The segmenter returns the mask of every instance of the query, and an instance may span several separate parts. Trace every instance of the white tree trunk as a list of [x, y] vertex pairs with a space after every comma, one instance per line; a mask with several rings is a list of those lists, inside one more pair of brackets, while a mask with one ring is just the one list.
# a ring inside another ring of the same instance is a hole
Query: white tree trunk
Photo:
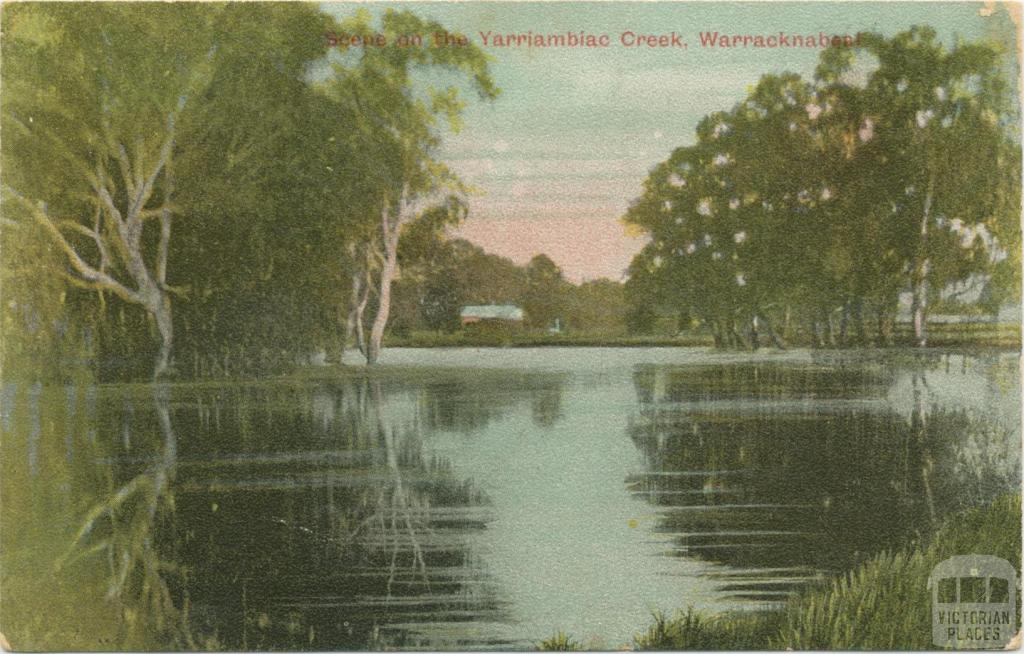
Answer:
[[390, 313], [390, 299], [391, 287], [397, 268], [397, 251], [400, 223], [400, 219], [389, 220], [386, 210], [382, 218], [382, 227], [384, 231], [385, 251], [380, 274], [378, 300], [378, 308], [371, 329], [365, 354], [367, 365], [375, 365], [379, 358], [384, 333]]
[[[160, 377], [168, 371], [173, 340], [171, 305], [166, 278], [171, 226], [170, 198], [173, 192], [173, 182], [169, 169], [175, 141], [175, 121], [184, 104], [183, 100], [170, 115], [155, 158], [147, 160], [141, 152], [132, 160], [123, 144], [117, 144], [116, 152], [121, 164], [121, 181], [108, 175], [102, 162], [96, 164], [95, 176], [90, 181], [96, 194], [97, 208], [90, 225], [86, 216], [69, 218], [52, 215], [46, 203], [32, 201], [9, 187], [4, 189], [29, 210], [34, 220], [62, 251], [76, 281], [101, 291], [110, 291], [126, 302], [141, 306], [154, 318], [160, 335], [160, 347], [154, 370], [154, 377]], [[153, 214], [159, 217], [159, 239], [154, 263], [146, 264], [143, 237], [145, 219]], [[98, 260], [92, 262], [66, 234], [73, 233], [92, 240]], [[146, 208], [162, 175], [164, 183], [162, 208]], [[113, 272], [119, 268], [124, 272], [119, 275]]]
[[912, 286], [912, 308], [915, 343], [919, 347], [925, 347], [927, 343], [927, 309], [929, 286], [930, 260], [928, 256], [928, 248], [929, 226], [934, 194], [934, 176], [930, 178], [924, 201], [920, 231], [921, 239], [919, 245], [924, 257], [914, 269], [915, 278]]
[[154, 369], [154, 378], [158, 379], [168, 372], [173, 344], [173, 324], [170, 298], [166, 291], [159, 292], [159, 299], [156, 305], [150, 309], [156, 323], [160, 338], [160, 345]]
[[367, 266], [361, 273], [362, 277], [361, 286], [361, 295], [359, 298], [354, 310], [354, 322], [355, 336], [358, 349], [362, 355], [366, 356], [368, 345], [365, 333], [364, 320], [365, 309], [368, 303], [372, 281], [372, 270], [368, 261]]
[[927, 343], [927, 306], [928, 284], [927, 271], [930, 263], [927, 259], [921, 264], [922, 272], [918, 274], [918, 278], [914, 284], [911, 309], [913, 323], [915, 344], [920, 347], [925, 347]]

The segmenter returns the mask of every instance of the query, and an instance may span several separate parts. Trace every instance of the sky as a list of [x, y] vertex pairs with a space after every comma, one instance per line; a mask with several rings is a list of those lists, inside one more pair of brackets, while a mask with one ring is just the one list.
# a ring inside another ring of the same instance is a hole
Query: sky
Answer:
[[[979, 3], [885, 2], [595, 2], [414, 2], [381, 4], [331, 3], [322, 6], [340, 18], [362, 7], [379, 14], [386, 8], [409, 9], [463, 34], [492, 57], [491, 74], [503, 92], [494, 102], [480, 102], [470, 95], [461, 131], [445, 134], [440, 157], [478, 191], [471, 196], [469, 218], [453, 234], [521, 264], [540, 252], [549, 255], [574, 283], [599, 278], [621, 279], [630, 261], [645, 243], [642, 236], [630, 235], [620, 220], [632, 200], [640, 195], [647, 172], [679, 146], [693, 144], [695, 125], [709, 112], [731, 109], [764, 74], [791, 71], [811, 78], [820, 50], [815, 48], [761, 49], [700, 47], [700, 32], [756, 35], [879, 32], [889, 36], [919, 24], [931, 25], [947, 45], [992, 35], [1013, 35], [1012, 23], [1006, 11]], [[512, 48], [495, 46], [493, 34], [529, 32], [542, 34], [574, 32], [609, 36], [608, 48]], [[626, 31], [646, 35], [676, 35], [687, 47], [627, 47], [619, 40]], [[493, 33], [486, 45], [481, 33]]]

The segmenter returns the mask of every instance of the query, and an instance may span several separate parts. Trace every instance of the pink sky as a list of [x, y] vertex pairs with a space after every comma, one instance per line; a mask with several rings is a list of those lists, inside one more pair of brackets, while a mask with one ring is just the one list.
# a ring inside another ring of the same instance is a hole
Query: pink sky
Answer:
[[454, 232], [454, 236], [465, 238], [483, 247], [489, 252], [507, 257], [518, 264], [526, 264], [535, 254], [545, 253], [560, 266], [568, 279], [577, 282], [603, 277], [619, 281], [632, 258], [643, 247], [643, 239], [627, 236], [621, 223], [615, 217], [596, 217], [592, 218], [510, 218], [470, 219]]

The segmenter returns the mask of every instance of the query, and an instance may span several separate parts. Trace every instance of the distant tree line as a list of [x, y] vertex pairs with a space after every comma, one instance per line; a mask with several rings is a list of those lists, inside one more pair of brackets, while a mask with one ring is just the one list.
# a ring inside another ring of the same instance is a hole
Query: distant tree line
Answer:
[[518, 266], [508, 259], [492, 254], [465, 240], [444, 238], [437, 232], [430, 232], [429, 238], [419, 238], [413, 233], [404, 238], [399, 254], [402, 270], [394, 298], [396, 317], [390, 329], [399, 336], [418, 331], [453, 332], [461, 328], [459, 311], [466, 305], [514, 305], [524, 309], [524, 328], [528, 330], [546, 330], [556, 328], [566, 331], [582, 331], [622, 334], [628, 309], [623, 284], [605, 278], [574, 284], [567, 280], [558, 265], [545, 254], [536, 255], [525, 266]]
[[633, 306], [651, 305], [640, 321], [649, 320], [655, 307], [666, 307], [687, 321], [707, 327], [721, 346], [755, 347], [768, 341], [785, 346], [785, 336], [799, 327], [816, 344], [890, 343], [901, 294], [910, 294], [915, 343], [927, 344], [927, 317], [932, 307], [969, 287], [982, 287], [977, 302], [988, 312], [1020, 297], [1021, 149], [1015, 87], [1008, 84], [999, 47], [986, 43], [960, 43], [949, 50], [929, 27], [917, 27], [892, 38], [863, 34], [857, 46], [825, 49], [811, 81], [792, 74], [764, 75], [745, 99], [729, 110], [713, 113], [699, 123], [694, 144], [679, 148], [652, 170], [624, 219], [647, 235], [648, 243], [631, 264], [627, 292]]

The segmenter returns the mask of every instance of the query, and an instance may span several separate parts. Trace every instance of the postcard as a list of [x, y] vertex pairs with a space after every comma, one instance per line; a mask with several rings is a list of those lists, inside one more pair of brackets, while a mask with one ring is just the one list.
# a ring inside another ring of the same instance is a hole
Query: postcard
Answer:
[[0, 647], [12, 651], [992, 650], [1021, 646], [1021, 4], [996, 2], [468, 2], [8, 2], [0, 12]]

